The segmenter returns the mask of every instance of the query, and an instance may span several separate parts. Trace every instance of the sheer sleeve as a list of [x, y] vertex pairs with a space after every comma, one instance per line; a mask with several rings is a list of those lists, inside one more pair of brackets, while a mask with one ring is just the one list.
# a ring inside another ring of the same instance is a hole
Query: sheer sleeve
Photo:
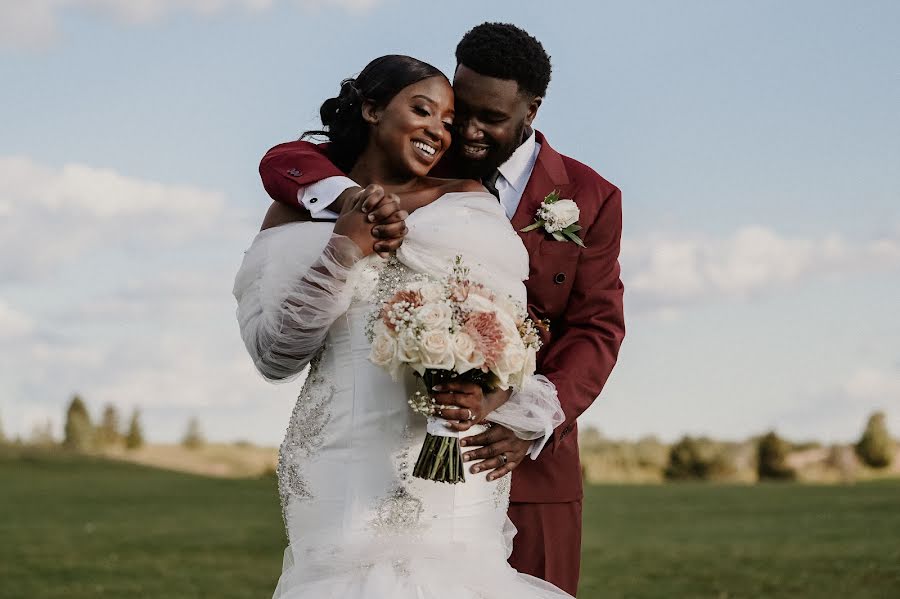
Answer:
[[534, 375], [526, 379], [523, 387], [513, 393], [508, 401], [487, 416], [487, 420], [506, 427], [513, 431], [522, 440], [534, 440], [550, 436], [556, 427], [564, 421], [564, 414], [557, 396], [556, 388], [550, 380], [541, 375]]
[[332, 324], [350, 306], [351, 294], [345, 289], [349, 271], [362, 257], [362, 252], [350, 238], [332, 234], [333, 224], [304, 222], [285, 225], [261, 232], [247, 251], [235, 280], [234, 295], [238, 303], [237, 316], [243, 341], [258, 371], [269, 381], [286, 381], [298, 375], [323, 344]]

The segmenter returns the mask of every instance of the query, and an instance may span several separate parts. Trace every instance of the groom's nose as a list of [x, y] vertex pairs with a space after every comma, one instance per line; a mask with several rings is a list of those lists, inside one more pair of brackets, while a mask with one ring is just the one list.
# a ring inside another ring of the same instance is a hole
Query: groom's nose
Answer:
[[467, 141], [482, 141], [484, 137], [484, 133], [477, 120], [473, 118], [469, 118], [459, 122], [459, 133], [462, 138]]

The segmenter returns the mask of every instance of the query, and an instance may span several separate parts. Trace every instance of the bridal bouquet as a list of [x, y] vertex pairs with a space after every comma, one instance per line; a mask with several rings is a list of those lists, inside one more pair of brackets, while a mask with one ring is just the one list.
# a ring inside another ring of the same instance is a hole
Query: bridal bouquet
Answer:
[[402, 287], [375, 312], [370, 331], [371, 347], [370, 360], [390, 373], [394, 380], [399, 380], [405, 368], [412, 369], [425, 386], [425, 393], [417, 390], [409, 401], [411, 408], [429, 418], [426, 439], [414, 469], [414, 476], [430, 480], [454, 483], [465, 480], [457, 432], [447, 429], [445, 420], [433, 416], [434, 404], [428, 393], [435, 385], [451, 380], [477, 382], [486, 391], [521, 387], [525, 379], [534, 373], [536, 354], [541, 344], [538, 332], [523, 306], [509, 298], [499, 297], [483, 286], [469, 280], [469, 271], [458, 256], [451, 273], [443, 281], [421, 275]]

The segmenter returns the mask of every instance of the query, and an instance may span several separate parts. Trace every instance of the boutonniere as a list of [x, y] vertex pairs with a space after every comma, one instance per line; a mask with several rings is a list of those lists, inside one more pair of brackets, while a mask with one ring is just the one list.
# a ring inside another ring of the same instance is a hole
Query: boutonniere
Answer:
[[580, 216], [580, 211], [576, 203], [570, 199], [560, 199], [560, 194], [557, 189], [545, 197], [535, 216], [535, 222], [519, 231], [528, 232], [543, 227], [545, 231], [558, 241], [571, 241], [582, 247], [586, 247], [577, 233], [582, 227], [577, 224]]

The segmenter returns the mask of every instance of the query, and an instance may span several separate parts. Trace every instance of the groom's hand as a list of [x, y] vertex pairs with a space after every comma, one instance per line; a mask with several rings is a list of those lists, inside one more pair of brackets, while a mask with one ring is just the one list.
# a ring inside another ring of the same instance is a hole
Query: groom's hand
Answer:
[[496, 390], [485, 394], [479, 384], [468, 382], [447, 382], [435, 386], [431, 391], [431, 396], [435, 404], [442, 407], [435, 407], [434, 414], [449, 421], [447, 426], [452, 430], [461, 432], [469, 430], [473, 425], [483, 422], [490, 413], [508, 400], [511, 394], [511, 390]]
[[396, 194], [386, 193], [380, 185], [369, 185], [365, 189], [357, 188], [352, 188], [339, 195], [339, 200], [347, 193], [345, 200], [352, 204], [361, 201], [361, 211], [367, 215], [367, 221], [372, 224], [371, 233], [375, 241], [373, 250], [385, 259], [390, 252], [396, 251], [400, 246], [407, 232], [405, 221], [409, 214], [401, 208], [399, 198]]
[[471, 466], [470, 471], [475, 473], [487, 470], [493, 470], [487, 475], [487, 480], [496, 480], [513, 471], [526, 457], [533, 442], [518, 438], [513, 431], [501, 425], [494, 424], [486, 432], [461, 439], [459, 444], [464, 447], [482, 446], [463, 454], [463, 460], [467, 462], [478, 460], [483, 460]]

